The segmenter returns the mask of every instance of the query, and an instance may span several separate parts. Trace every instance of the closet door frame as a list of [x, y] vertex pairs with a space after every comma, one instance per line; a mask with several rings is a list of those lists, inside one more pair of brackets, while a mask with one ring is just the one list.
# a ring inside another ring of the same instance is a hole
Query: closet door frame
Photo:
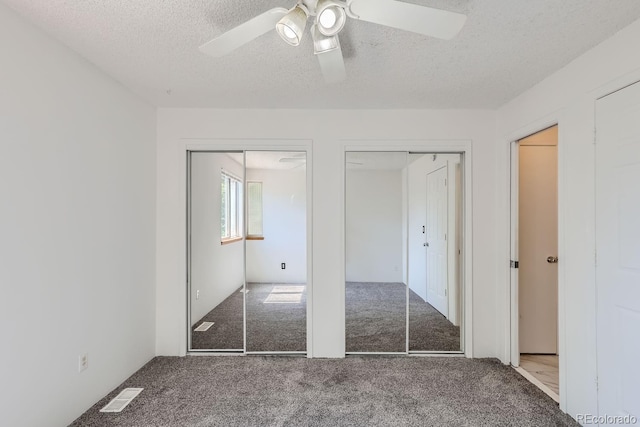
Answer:
[[[345, 214], [346, 198], [346, 164], [348, 152], [398, 152], [405, 151], [409, 153], [447, 154], [454, 153], [461, 154], [462, 188], [463, 196], [461, 209], [462, 213], [462, 224], [461, 231], [463, 238], [461, 243], [462, 253], [461, 268], [462, 314], [461, 342], [463, 346], [463, 352], [408, 352], [408, 330], [407, 334], [407, 350], [401, 354], [416, 356], [428, 356], [432, 355], [473, 357], [473, 303], [472, 268], [473, 264], [472, 197], [472, 169], [473, 161], [471, 140], [395, 140], [345, 139], [341, 141], [342, 185], [342, 210]], [[343, 243], [341, 257], [343, 261], [342, 270], [342, 312], [345, 313], [346, 253], [346, 215], [343, 215], [341, 234]]]
[[[312, 140], [284, 139], [182, 139], [179, 150], [184, 154], [184, 162], [176, 166], [183, 169], [182, 199], [185, 207], [183, 219], [184, 229], [183, 252], [185, 256], [184, 273], [184, 288], [185, 303], [182, 318], [185, 334], [183, 355], [247, 354], [246, 347], [246, 293], [243, 297], [244, 348], [242, 352], [191, 350], [191, 320], [189, 271], [190, 253], [189, 233], [190, 229], [190, 168], [190, 157], [192, 153], [205, 152], [243, 152], [243, 158], [246, 158], [246, 152], [253, 151], [268, 151], [303, 152], [306, 156], [306, 269], [307, 282], [306, 327], [306, 357], [313, 358], [313, 311], [312, 252], [313, 245], [312, 236]], [[243, 240], [243, 253], [246, 253], [246, 240]], [[282, 353], [275, 351], [269, 353], [276, 354]], [[244, 274], [246, 280], [246, 264]], [[246, 263], [246, 256], [242, 262]]]

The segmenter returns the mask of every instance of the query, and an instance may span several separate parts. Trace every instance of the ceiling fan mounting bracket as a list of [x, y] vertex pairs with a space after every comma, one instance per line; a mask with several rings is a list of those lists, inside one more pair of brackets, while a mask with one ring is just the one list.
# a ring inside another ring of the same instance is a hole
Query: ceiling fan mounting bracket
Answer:
[[298, 1], [294, 7], [289, 10], [291, 10], [295, 9], [297, 7], [303, 10], [307, 16], [307, 17], [314, 16], [315, 16], [315, 8], [312, 8], [307, 5], [305, 0], [298, 0]]
[[[301, 8], [306, 12], [308, 17], [314, 17], [317, 15], [316, 8], [318, 2], [313, 0], [298, 0], [296, 6]], [[344, 9], [348, 17], [355, 19], [359, 19], [359, 16], [351, 11], [351, 4], [353, 0], [332, 0], [331, 3]]]

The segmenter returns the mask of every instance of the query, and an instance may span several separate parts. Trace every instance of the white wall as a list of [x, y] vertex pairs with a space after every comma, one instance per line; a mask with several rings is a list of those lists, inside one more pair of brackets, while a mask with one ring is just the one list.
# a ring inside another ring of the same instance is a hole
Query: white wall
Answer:
[[473, 321], [474, 357], [499, 356], [497, 335], [501, 328], [496, 317], [496, 254], [487, 249], [487, 242], [494, 242], [496, 226], [495, 183], [495, 113], [490, 111], [372, 110], [254, 110], [170, 109], [160, 108], [158, 114], [157, 309], [157, 354], [162, 355], [184, 355], [186, 338], [184, 239], [185, 217], [185, 146], [207, 146], [213, 140], [233, 146], [255, 148], [258, 140], [280, 146], [291, 140], [313, 140], [312, 157], [309, 161], [312, 172], [313, 237], [312, 256], [312, 310], [309, 315], [313, 341], [308, 348], [313, 357], [344, 357], [344, 351], [344, 166], [344, 146], [361, 146], [364, 152], [370, 140], [386, 142], [391, 145], [419, 147], [426, 141], [436, 141], [444, 147], [457, 141], [472, 141], [473, 161], [468, 170], [473, 176]]
[[509, 360], [509, 224], [509, 142], [531, 134], [557, 122], [559, 126], [559, 242], [560, 366], [560, 391], [561, 407], [574, 417], [579, 413], [597, 414], [596, 361], [596, 346], [595, 219], [594, 163], [595, 103], [596, 99], [640, 79], [640, 56], [637, 51], [640, 38], [640, 21], [637, 21], [606, 41], [592, 49], [517, 98], [500, 108], [498, 112], [498, 143], [496, 147], [498, 224], [502, 224], [496, 231], [498, 298], [500, 298], [498, 324], [506, 326], [501, 328], [502, 358], [505, 362]]
[[[244, 249], [242, 240], [221, 245], [221, 175], [222, 169], [242, 179], [244, 168], [225, 153], [192, 153], [191, 158], [191, 307], [191, 326], [242, 286], [244, 278]], [[199, 299], [196, 297], [199, 290]]]
[[357, 282], [403, 282], [402, 250], [402, 177], [401, 170], [352, 170], [348, 169], [346, 175], [346, 280]]
[[[67, 425], [154, 356], [155, 270], [155, 110], [137, 99], [97, 69], [0, 5], [0, 199], [0, 335], [3, 341], [0, 356], [0, 377], [2, 381], [1, 425], [10, 426], [58, 426]], [[87, 352], [90, 366], [83, 373], [78, 373], [78, 355]]]
[[[263, 232], [264, 240], [247, 240], [246, 245], [247, 282], [294, 283], [305, 283], [307, 274], [306, 237], [307, 233], [306, 220], [306, 172], [304, 168], [297, 168], [292, 170], [273, 170], [247, 169], [247, 181], [255, 181], [262, 182], [263, 200]], [[286, 263], [286, 269], [281, 269], [281, 262]]]

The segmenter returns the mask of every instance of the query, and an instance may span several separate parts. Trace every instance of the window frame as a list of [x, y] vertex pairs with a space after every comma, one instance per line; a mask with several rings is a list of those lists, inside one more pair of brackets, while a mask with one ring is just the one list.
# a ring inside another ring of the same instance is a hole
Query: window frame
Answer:
[[220, 211], [221, 235], [220, 240], [222, 245], [241, 240], [243, 239], [242, 215], [243, 203], [243, 183], [241, 179], [234, 175], [222, 169], [221, 176], [220, 196], [221, 206]]

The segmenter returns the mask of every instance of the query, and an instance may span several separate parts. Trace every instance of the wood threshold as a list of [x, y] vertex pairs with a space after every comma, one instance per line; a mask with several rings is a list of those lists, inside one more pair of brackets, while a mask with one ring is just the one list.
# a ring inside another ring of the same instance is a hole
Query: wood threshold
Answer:
[[248, 236], [247, 235], [246, 240], [264, 240], [264, 236]]

